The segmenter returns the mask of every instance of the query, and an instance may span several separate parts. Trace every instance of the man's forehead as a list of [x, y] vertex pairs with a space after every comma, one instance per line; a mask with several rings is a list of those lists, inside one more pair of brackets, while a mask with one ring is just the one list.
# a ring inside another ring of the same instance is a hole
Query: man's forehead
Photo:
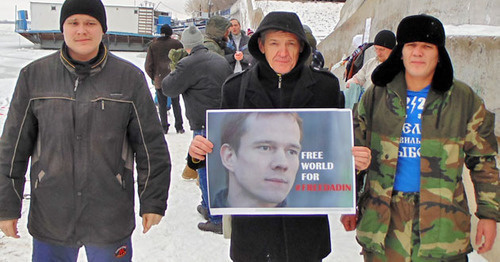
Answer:
[[290, 32], [278, 30], [274, 30], [276, 31], [271, 31], [266, 34], [266, 39], [272, 40], [285, 39], [289, 40], [293, 39], [294, 40], [299, 41], [299, 37], [295, 34]]
[[386, 50], [384, 49], [390, 50], [392, 50], [388, 48], [383, 46], [378, 45], [374, 45], [375, 49]]
[[429, 42], [415, 41], [411, 42], [409, 42], [405, 43], [403, 47], [408, 45], [421, 44], [430, 45], [436, 47], [437, 47], [437, 45]]
[[89, 15], [85, 14], [75, 14], [70, 16], [65, 20], [68, 21], [80, 20], [93, 21], [97, 22], [99, 21], [95, 18]]
[[246, 118], [243, 124], [244, 124], [245, 129], [245, 133], [248, 133], [250, 129], [251, 130], [259, 133], [262, 131], [262, 127], [259, 122], [268, 121], [272, 121], [271, 125], [272, 124], [287, 122], [292, 122], [297, 124], [297, 128], [299, 128], [300, 130], [297, 120], [292, 115], [284, 114], [278, 114], [271, 113], [269, 114], [252, 114]]

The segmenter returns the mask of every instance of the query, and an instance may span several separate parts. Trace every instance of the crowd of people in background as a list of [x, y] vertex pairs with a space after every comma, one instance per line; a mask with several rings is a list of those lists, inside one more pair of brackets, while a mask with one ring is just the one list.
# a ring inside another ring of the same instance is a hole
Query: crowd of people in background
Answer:
[[[212, 109], [353, 108], [355, 145], [352, 149], [357, 175], [364, 177], [355, 213], [342, 216], [342, 222], [346, 230], [356, 230], [364, 261], [465, 261], [472, 248], [470, 237], [470, 215], [461, 178], [464, 164], [470, 171], [477, 198], [477, 236], [478, 254], [492, 249], [500, 217], [499, 205], [500, 194], [499, 175], [495, 159], [498, 148], [494, 130], [494, 115], [485, 108], [483, 100], [466, 84], [455, 79], [451, 61], [445, 46], [446, 35], [440, 19], [426, 15], [408, 16], [399, 23], [396, 33], [385, 29], [378, 32], [372, 43], [376, 56], [363, 64], [356, 73], [349, 71], [345, 93], [340, 90], [338, 79], [326, 68], [323, 55], [316, 47], [317, 42], [310, 27], [303, 24], [294, 12], [270, 12], [255, 30], [243, 30], [239, 19], [214, 16], [208, 20], [204, 33], [192, 25], [176, 37], [168, 24], [161, 27], [161, 36], [150, 44], [145, 61], [145, 70], [155, 88], [158, 105], [156, 109], [143, 73], [133, 65], [113, 55], [101, 41], [107, 29], [105, 9], [100, 0], [66, 0], [61, 8], [60, 23], [65, 41], [60, 51], [31, 63], [21, 71], [0, 142], [0, 229], [6, 236], [18, 238], [17, 222], [20, 217], [26, 169], [31, 160], [31, 201], [28, 227], [33, 239], [33, 261], [75, 261], [80, 247], [84, 246], [89, 261], [132, 261], [131, 233], [135, 227], [134, 206], [134, 162], [137, 170], [137, 190], [144, 233], [160, 222], [166, 210], [171, 171], [170, 155], [165, 134], [169, 133], [168, 106], [174, 110], [176, 134], [185, 134], [180, 101], [182, 97], [193, 138], [189, 146], [183, 179], [197, 179], [201, 194], [200, 204], [194, 207], [206, 221], [198, 224], [199, 230], [223, 234], [223, 223], [230, 223], [230, 258], [234, 261], [320, 261], [331, 253], [331, 237], [327, 215], [237, 215], [227, 222], [219, 215], [212, 215], [208, 202], [206, 158], [215, 145], [206, 138], [206, 110]], [[245, 155], [240, 147], [227, 149], [228, 158]], [[238, 198], [226, 191], [222, 203], [229, 205]], [[232, 171], [227, 173], [234, 185], [242, 175]], [[273, 205], [278, 205], [284, 201], [280, 197]], [[296, 128], [296, 138], [302, 129]]]

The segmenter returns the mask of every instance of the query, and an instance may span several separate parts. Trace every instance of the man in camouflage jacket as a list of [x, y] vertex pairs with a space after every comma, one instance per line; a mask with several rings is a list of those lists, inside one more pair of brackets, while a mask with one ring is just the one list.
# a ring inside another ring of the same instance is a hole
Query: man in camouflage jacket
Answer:
[[203, 44], [206, 47], [211, 51], [216, 53], [224, 57], [225, 53], [224, 50], [226, 47], [228, 40], [229, 30], [228, 30], [231, 24], [227, 19], [221, 16], [214, 16], [209, 19], [205, 31], [205, 38]]
[[[462, 180], [463, 164], [469, 169], [477, 200], [477, 210], [475, 214], [479, 219], [476, 242], [479, 246], [478, 253], [486, 252], [492, 247], [496, 233], [496, 222], [500, 221], [499, 208], [499, 182], [496, 164], [497, 144], [494, 132], [494, 115], [486, 109], [483, 102], [469, 86], [453, 78], [453, 71], [450, 59], [444, 46], [445, 40], [444, 30], [440, 21], [433, 17], [425, 15], [405, 17], [398, 26], [397, 45], [387, 61], [375, 69], [372, 78], [375, 86], [368, 89], [362, 98], [355, 113], [354, 122], [356, 144], [369, 146], [372, 151], [372, 162], [366, 177], [366, 195], [359, 205], [361, 215], [357, 227], [357, 239], [363, 248], [363, 253], [366, 261], [427, 261], [431, 259], [442, 261], [467, 261], [467, 253], [472, 251], [470, 240], [470, 215]], [[419, 116], [420, 149], [414, 152], [419, 155], [420, 171], [417, 177], [417, 192], [402, 192], [395, 189], [402, 152], [400, 146], [407, 116], [412, 105], [407, 96], [414, 89], [423, 67], [428, 69], [427, 82], [417, 90], [427, 87], [428, 93]], [[435, 60], [425, 58], [430, 50], [435, 50]]]

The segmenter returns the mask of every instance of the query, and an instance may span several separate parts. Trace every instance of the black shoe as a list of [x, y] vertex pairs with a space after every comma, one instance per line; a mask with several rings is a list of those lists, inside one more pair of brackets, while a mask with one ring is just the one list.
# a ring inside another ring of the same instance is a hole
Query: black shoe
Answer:
[[201, 205], [198, 205], [197, 208], [198, 213], [202, 215], [205, 220], [209, 220], [209, 217], [208, 210]]
[[198, 228], [203, 231], [212, 232], [218, 234], [222, 234], [223, 232], [222, 227], [222, 223], [218, 224], [215, 224], [209, 221], [205, 222], [202, 222], [198, 224]]
[[181, 134], [185, 133], [185, 130], [182, 128], [177, 130], [177, 134]]

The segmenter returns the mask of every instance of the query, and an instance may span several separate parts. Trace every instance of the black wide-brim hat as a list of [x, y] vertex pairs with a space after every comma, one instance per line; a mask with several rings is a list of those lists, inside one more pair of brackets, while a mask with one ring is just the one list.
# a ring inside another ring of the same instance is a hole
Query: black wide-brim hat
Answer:
[[374, 71], [372, 75], [372, 82], [378, 86], [383, 86], [392, 81], [399, 72], [404, 71], [404, 65], [402, 59], [402, 49], [406, 43], [415, 42], [424, 42], [433, 44], [438, 47], [439, 59], [431, 84], [431, 88], [437, 91], [442, 92], [448, 91], [453, 82], [453, 69], [450, 57], [445, 47], [445, 42], [446, 38], [444, 28], [441, 22], [437, 18], [424, 14], [405, 17], [400, 23], [397, 30], [397, 44], [386, 61], [379, 65]]
[[294, 34], [297, 36], [304, 46], [303, 50], [299, 56], [299, 61], [301, 61], [309, 56], [311, 52], [311, 48], [307, 40], [306, 35], [304, 31], [303, 26], [297, 14], [289, 12], [271, 12], [265, 16], [255, 33], [250, 37], [248, 44], [248, 49], [252, 56], [260, 61], [265, 61], [265, 55], [261, 53], [259, 48], [258, 41], [259, 37], [261, 37], [262, 32], [271, 29], [281, 31], [289, 32]]

